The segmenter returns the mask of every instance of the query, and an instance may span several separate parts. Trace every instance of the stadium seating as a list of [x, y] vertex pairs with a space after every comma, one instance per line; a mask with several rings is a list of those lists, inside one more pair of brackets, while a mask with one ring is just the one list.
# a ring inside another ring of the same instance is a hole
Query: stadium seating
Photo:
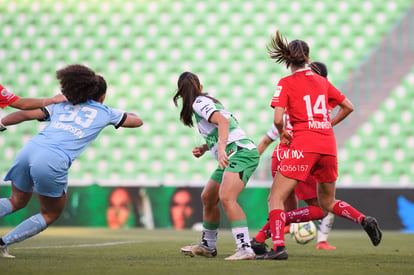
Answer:
[[[146, 124], [140, 129], [106, 129], [93, 145], [75, 162], [70, 172], [70, 178], [78, 181], [127, 180], [142, 184], [149, 182], [201, 181], [207, 179], [216, 164], [210, 156], [199, 159], [192, 158], [191, 149], [203, 141], [195, 129], [184, 127], [179, 120], [179, 111], [172, 102], [178, 76], [182, 72], [188, 70], [198, 74], [206, 91], [220, 99], [236, 116], [250, 136], [257, 144], [272, 122], [272, 113], [269, 104], [275, 86], [279, 78], [289, 73], [283, 66], [277, 65], [267, 58], [266, 45], [277, 28], [290, 40], [298, 37], [310, 42], [312, 59], [324, 61], [329, 67], [331, 82], [338, 84], [344, 82], [357, 60], [363, 59], [412, 3], [408, 0], [387, 1], [387, 6], [378, 0], [361, 2], [357, 0], [347, 1], [247, 1], [240, 3], [236, 1], [169, 1], [165, 0], [120, 2], [115, 0], [61, 1], [42, 0], [34, 1], [12, 1], [0, 0], [0, 63], [0, 83], [21, 96], [30, 97], [50, 96], [58, 91], [58, 84], [54, 76], [55, 70], [72, 63], [83, 63], [103, 74], [109, 85], [106, 105], [138, 112]], [[363, 127], [341, 150], [340, 164], [345, 186], [374, 179], [377, 184], [399, 181], [413, 180], [411, 164], [414, 160], [412, 135], [404, 125], [413, 120], [412, 87], [412, 73]], [[18, 149], [42, 127], [36, 122], [29, 122], [11, 128], [0, 136], [1, 172], [7, 171]], [[398, 154], [400, 162], [394, 164], [389, 157]], [[355, 170], [356, 159], [365, 165]], [[392, 111], [403, 108], [402, 117]], [[360, 148], [372, 148], [370, 155]], [[390, 125], [399, 131], [390, 133]]]
[[[350, 140], [340, 152], [339, 156], [340, 172], [345, 184], [351, 184], [362, 181], [367, 182], [371, 182], [375, 185], [379, 186], [384, 185], [397, 185], [404, 186], [414, 181], [413, 173], [414, 171], [414, 155], [412, 152], [414, 136], [411, 127], [407, 126], [412, 122], [413, 111], [414, 81], [414, 66], [411, 71], [403, 80], [400, 85], [393, 90], [388, 99], [384, 101], [380, 107]], [[360, 171], [355, 168], [357, 161], [366, 166], [365, 168]], [[354, 163], [354, 165], [340, 165], [344, 163]]]

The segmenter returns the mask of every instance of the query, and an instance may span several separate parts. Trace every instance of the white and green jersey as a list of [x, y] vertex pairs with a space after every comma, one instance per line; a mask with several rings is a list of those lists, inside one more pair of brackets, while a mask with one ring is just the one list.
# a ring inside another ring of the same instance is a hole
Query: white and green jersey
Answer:
[[248, 138], [244, 131], [240, 128], [238, 122], [232, 114], [226, 110], [224, 108], [220, 103], [216, 102], [209, 98], [205, 96], [198, 96], [195, 100], [192, 106], [193, 108], [193, 112], [196, 118], [197, 126], [200, 133], [204, 138], [208, 147], [215, 158], [218, 159], [217, 151], [218, 135], [218, 125], [208, 122], [212, 114], [217, 111], [219, 112], [229, 120], [229, 135], [227, 143], [228, 144], [236, 142], [238, 146], [249, 149], [250, 150], [256, 147]]

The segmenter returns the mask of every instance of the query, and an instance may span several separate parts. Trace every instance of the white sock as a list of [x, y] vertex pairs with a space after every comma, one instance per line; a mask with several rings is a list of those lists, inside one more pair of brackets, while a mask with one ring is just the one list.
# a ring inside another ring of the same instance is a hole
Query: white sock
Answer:
[[203, 228], [202, 233], [202, 243], [210, 248], [216, 248], [218, 232], [218, 229], [211, 230], [209, 229]]
[[319, 220], [319, 229], [317, 238], [318, 242], [326, 242], [328, 238], [328, 236], [332, 228], [334, 220], [335, 215], [331, 213], [327, 213], [329, 214], [323, 218], [324, 219]]
[[4, 236], [2, 238], [5, 244], [8, 245], [18, 242], [20, 242], [37, 234], [44, 230], [47, 227], [46, 222], [41, 214], [37, 214], [27, 219], [21, 223], [10, 232]]
[[7, 215], [12, 213], [12, 211], [13, 211], [11, 202], [6, 198], [1, 198], [0, 201], [0, 218], [1, 218]]
[[248, 227], [235, 227], [237, 228], [232, 228], [232, 233], [238, 249], [245, 248], [245, 249], [250, 251], [253, 252], [250, 245], [250, 239], [248, 229]]

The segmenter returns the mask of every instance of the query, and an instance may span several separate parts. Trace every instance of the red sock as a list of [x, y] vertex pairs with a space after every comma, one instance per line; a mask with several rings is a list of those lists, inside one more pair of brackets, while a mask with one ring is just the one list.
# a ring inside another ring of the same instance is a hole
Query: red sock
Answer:
[[285, 246], [284, 235], [284, 230], [286, 218], [285, 212], [283, 210], [279, 209], [274, 209], [276, 210], [272, 210], [269, 214], [269, 221], [272, 237], [273, 245], [273, 249], [276, 250], [278, 246]]
[[286, 234], [290, 233], [290, 225], [285, 225], [284, 230], [284, 234]]
[[256, 241], [261, 242], [265, 242], [265, 240], [271, 237], [270, 226], [269, 222], [266, 222], [266, 223], [258, 233], [255, 237]]
[[302, 222], [305, 222], [313, 220], [318, 220], [323, 218], [324, 214], [321, 208], [314, 206], [306, 206], [308, 207], [303, 207], [296, 210], [294, 210], [287, 212], [286, 224]]
[[365, 215], [361, 213], [347, 203], [343, 201], [339, 201], [334, 205], [333, 210], [333, 212], [335, 215], [343, 217], [356, 223], [361, 224], [362, 219], [366, 216]]

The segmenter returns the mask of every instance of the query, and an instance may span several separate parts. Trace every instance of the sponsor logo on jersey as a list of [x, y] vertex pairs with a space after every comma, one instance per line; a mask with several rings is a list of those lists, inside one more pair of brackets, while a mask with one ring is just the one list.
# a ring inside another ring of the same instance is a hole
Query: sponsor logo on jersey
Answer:
[[282, 86], [278, 86], [277, 85], [276, 90], [274, 94], [274, 97], [279, 97], [282, 90]]
[[299, 159], [304, 158], [303, 152], [302, 150], [288, 149], [283, 149], [278, 146], [277, 146], [276, 150], [276, 154], [279, 161], [280, 161], [283, 159]]

